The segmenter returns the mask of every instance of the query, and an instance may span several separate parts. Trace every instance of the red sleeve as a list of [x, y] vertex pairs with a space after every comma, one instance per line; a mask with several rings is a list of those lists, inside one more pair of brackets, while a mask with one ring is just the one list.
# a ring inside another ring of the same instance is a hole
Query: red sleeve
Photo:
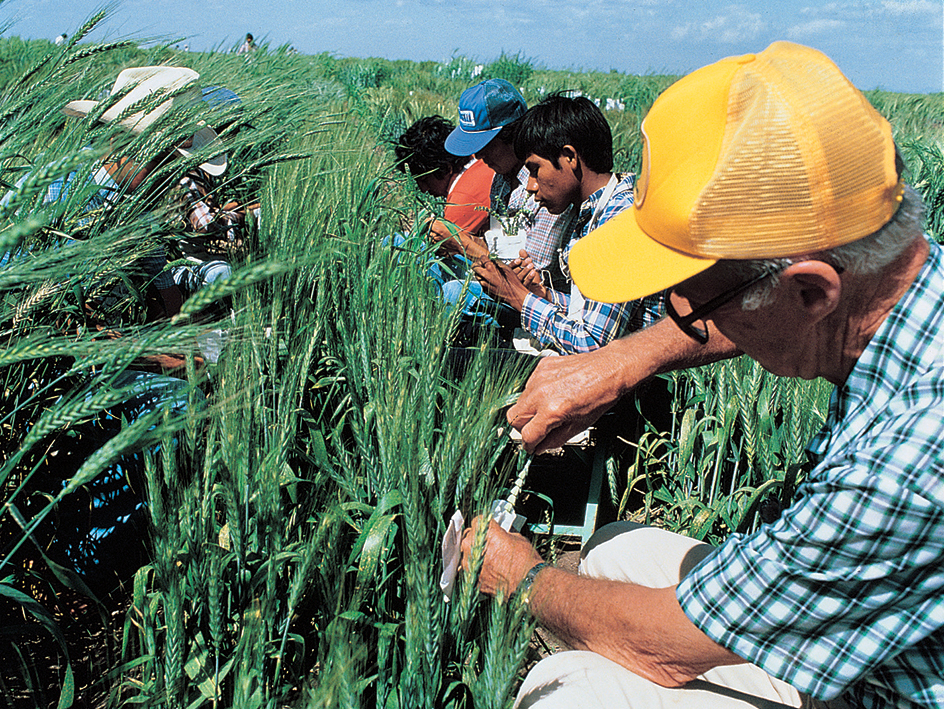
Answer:
[[458, 178], [447, 196], [447, 201], [444, 213], [445, 220], [454, 223], [463, 230], [479, 237], [488, 227], [491, 183], [495, 173], [480, 160], [476, 160]]

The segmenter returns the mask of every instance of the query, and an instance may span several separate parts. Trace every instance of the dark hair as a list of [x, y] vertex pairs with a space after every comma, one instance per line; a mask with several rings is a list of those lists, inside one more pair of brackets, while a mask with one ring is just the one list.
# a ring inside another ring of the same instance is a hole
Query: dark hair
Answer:
[[515, 152], [519, 159], [524, 160], [533, 153], [552, 162], [555, 167], [559, 167], [559, 158], [565, 145], [571, 145], [589, 169], [599, 173], [611, 172], [613, 167], [612, 136], [610, 128], [600, 109], [585, 97], [571, 97], [557, 93], [549, 96], [528, 110], [522, 118], [514, 144]]
[[452, 131], [455, 125], [438, 115], [434, 115], [419, 119], [406, 130], [395, 143], [394, 148], [398, 161], [398, 168], [404, 172], [407, 167], [412, 175], [432, 174], [438, 176], [450, 172], [458, 172], [469, 160], [469, 156], [457, 156], [447, 152], [444, 146], [447, 137]]

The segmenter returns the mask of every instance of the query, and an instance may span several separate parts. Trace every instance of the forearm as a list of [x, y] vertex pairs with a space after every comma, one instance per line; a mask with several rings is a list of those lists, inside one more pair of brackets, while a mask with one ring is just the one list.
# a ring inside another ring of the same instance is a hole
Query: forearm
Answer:
[[591, 425], [625, 395], [656, 374], [700, 365], [737, 355], [738, 351], [728, 340], [712, 329], [708, 345], [700, 345], [680, 331], [671, 320], [664, 319], [647, 328], [620, 339], [590, 353], [543, 359], [530, 378], [518, 401], [507, 413], [508, 422], [520, 431], [527, 450], [539, 452], [559, 446], [571, 436]]
[[679, 606], [673, 588], [654, 589], [621, 582], [581, 577], [553, 567], [540, 572], [531, 589], [530, 611], [541, 623], [576, 649], [595, 652], [662, 686], [681, 686], [716, 666], [743, 663], [742, 659], [716, 644], [693, 625]]
[[703, 345], [686, 336], [669, 318], [664, 318], [651, 326], [611, 342], [605, 348], [610, 366], [615, 367], [613, 378], [621, 395], [631, 391], [642, 382], [658, 374], [700, 366], [741, 355], [740, 350], [711, 325], [709, 342]]
[[[680, 607], [673, 587], [657, 589], [619, 581], [579, 576], [551, 567], [545, 567], [537, 573], [529, 590], [529, 609], [538, 621], [577, 648], [598, 653], [663, 686], [679, 686], [715, 666], [742, 663], [742, 659], [716, 644], [691, 623]], [[477, 580], [479, 590], [488, 595], [508, 595], [520, 586], [528, 571], [542, 559], [523, 535], [505, 532], [494, 522], [480, 517], [464, 532], [461, 545], [463, 567], [467, 572], [472, 565], [473, 548], [483, 523], [487, 524], [485, 554]]]
[[[187, 356], [180, 354], [152, 354], [141, 356], [134, 361], [133, 368], [138, 370], [161, 374], [169, 373], [182, 372], [187, 366]], [[193, 362], [198, 371], [204, 366], [204, 361], [202, 357], [198, 356], [193, 356]]]

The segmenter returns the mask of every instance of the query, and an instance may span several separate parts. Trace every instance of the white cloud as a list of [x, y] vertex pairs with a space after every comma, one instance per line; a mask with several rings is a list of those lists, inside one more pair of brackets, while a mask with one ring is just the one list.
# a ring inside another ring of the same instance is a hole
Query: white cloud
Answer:
[[759, 13], [749, 12], [744, 7], [732, 6], [727, 8], [724, 14], [718, 15], [704, 21], [695, 23], [691, 22], [673, 27], [671, 31], [671, 37], [676, 41], [684, 39], [695, 39], [712, 41], [724, 44], [731, 44], [751, 40], [761, 34], [767, 25]]
[[840, 20], [832, 19], [818, 19], [792, 26], [787, 30], [787, 34], [791, 39], [798, 40], [813, 36], [836, 32], [845, 27], [846, 23]]
[[801, 8], [800, 13], [808, 20], [790, 26], [787, 32], [790, 38], [802, 40], [804, 37], [821, 36], [828, 33], [853, 32], [868, 35], [879, 27], [890, 27], [889, 23], [899, 24], [903, 22], [920, 24], [929, 20], [924, 15], [940, 14], [941, 9], [941, 0], [854, 0], [850, 2], [833, 2]]
[[691, 33], [692, 29], [691, 23], [681, 26], [677, 26], [671, 29], [671, 35], [672, 39], [677, 41], [685, 38]]
[[940, 8], [940, 3], [929, 0], [883, 0], [882, 5], [886, 11], [892, 14], [903, 15], [931, 14], [937, 12]]
[[941, 0], [848, 0], [844, 2], [831, 2], [807, 6], [800, 9], [799, 14], [817, 17], [843, 17], [852, 22], [869, 18], [878, 18], [891, 16], [917, 16], [929, 14], [939, 14], [941, 10]]
[[825, 12], [835, 13], [839, 8], [838, 3], [832, 2], [834, 3], [826, 3], [812, 7], [807, 6], [800, 9], [799, 13], [804, 15], [815, 14], [821, 14]]

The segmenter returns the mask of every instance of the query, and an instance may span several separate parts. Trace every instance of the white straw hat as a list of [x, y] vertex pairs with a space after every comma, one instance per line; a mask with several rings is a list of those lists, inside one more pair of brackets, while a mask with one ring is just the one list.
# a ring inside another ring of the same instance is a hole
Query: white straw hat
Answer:
[[[202, 100], [202, 93], [198, 82], [199, 74], [188, 67], [151, 66], [131, 68], [121, 71], [110, 93], [114, 96], [120, 96], [119, 100], [98, 117], [102, 122], [113, 122], [130, 108], [154, 95], [167, 94], [169, 98], [147, 112], [141, 110], [121, 118], [119, 125], [135, 133], [141, 133], [170, 111], [193, 105]], [[186, 157], [214, 143], [223, 145], [215, 131], [201, 122], [201, 126], [193, 135], [191, 148], [177, 148], [178, 152]], [[100, 101], [78, 100], [69, 102], [62, 110], [67, 115], [75, 117], [85, 117], [100, 105]], [[227, 167], [227, 156], [222, 152], [199, 166], [214, 177], [223, 174]]]

